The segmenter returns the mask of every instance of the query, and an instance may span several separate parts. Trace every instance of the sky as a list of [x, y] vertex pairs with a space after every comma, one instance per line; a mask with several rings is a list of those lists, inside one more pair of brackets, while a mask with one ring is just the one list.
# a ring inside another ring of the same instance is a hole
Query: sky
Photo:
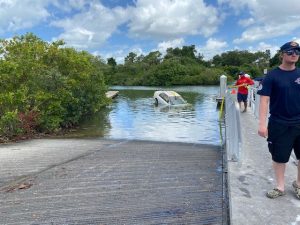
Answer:
[[195, 45], [198, 53], [203, 55], [206, 60], [212, 59], [215, 55], [234, 50], [247, 50], [251, 52], [270, 50], [273, 56], [283, 43], [293, 40], [300, 42], [300, 7], [299, 0], [163, 0], [0, 0], [0, 39], [9, 39], [17, 35], [22, 35], [30, 32], [42, 39], [50, 42], [63, 39], [67, 46], [73, 47], [79, 50], [85, 50], [104, 59], [114, 57], [118, 63], [122, 63], [129, 52], [146, 55], [152, 51], [159, 51], [164, 54], [167, 48], [172, 48]]

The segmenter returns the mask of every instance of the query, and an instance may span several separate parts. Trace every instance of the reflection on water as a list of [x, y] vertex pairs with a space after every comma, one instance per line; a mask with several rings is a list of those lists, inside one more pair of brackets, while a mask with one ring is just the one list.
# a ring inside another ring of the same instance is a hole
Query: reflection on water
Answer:
[[95, 117], [91, 118], [84, 122], [79, 130], [72, 135], [78, 136], [103, 137], [115, 139], [131, 139], [144, 140], [165, 141], [212, 144], [216, 145], [220, 145], [220, 133], [218, 119], [218, 112], [216, 108], [216, 103], [215, 98], [219, 91], [218, 87], [195, 86], [191, 87], [184, 86], [184, 87], [169, 88], [169, 90], [174, 90], [180, 94], [191, 105], [184, 107], [156, 107], [154, 104], [153, 95], [154, 91], [163, 88], [135, 87], [113, 87], [113, 89], [120, 91], [118, 96], [110, 106], [98, 113]]

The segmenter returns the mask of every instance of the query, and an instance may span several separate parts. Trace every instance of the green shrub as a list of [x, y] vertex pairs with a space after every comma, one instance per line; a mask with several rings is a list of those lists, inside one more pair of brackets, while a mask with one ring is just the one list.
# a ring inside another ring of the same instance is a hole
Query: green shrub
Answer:
[[21, 123], [18, 117], [18, 111], [16, 110], [14, 111], [9, 112], [5, 112], [5, 114], [0, 117], [0, 135], [3, 136], [10, 138], [17, 135], [22, 134], [23, 132], [22, 128]]
[[107, 89], [102, 71], [103, 63], [99, 57], [96, 57], [87, 52], [64, 47], [62, 41], [50, 43], [43, 41], [31, 33], [21, 36], [17, 36], [9, 40], [0, 40], [0, 51], [3, 55], [0, 59], [0, 116], [1, 120], [0, 127], [1, 136], [9, 137], [21, 134], [31, 134], [35, 132], [51, 132], [66, 127], [71, 127], [77, 124], [87, 115], [94, 113], [107, 104], [105, 93]]

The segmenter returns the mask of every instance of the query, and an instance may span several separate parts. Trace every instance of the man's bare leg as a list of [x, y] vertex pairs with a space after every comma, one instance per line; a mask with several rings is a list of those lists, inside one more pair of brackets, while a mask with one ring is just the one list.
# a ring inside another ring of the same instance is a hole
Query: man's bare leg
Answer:
[[244, 108], [243, 112], [246, 112], [247, 110], [247, 102], [244, 102]]
[[[277, 188], [282, 191], [284, 191], [285, 187], [285, 177], [284, 177], [286, 165], [285, 163], [278, 163], [273, 161], [273, 167], [275, 174], [275, 176], [277, 184]], [[298, 173], [299, 171], [299, 165], [298, 167]], [[298, 180], [299, 178], [299, 172], [298, 174]]]

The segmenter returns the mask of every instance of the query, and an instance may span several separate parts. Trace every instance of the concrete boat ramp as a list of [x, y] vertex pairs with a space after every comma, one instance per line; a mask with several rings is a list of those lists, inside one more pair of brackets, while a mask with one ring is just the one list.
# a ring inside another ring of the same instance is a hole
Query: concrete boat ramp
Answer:
[[222, 152], [219, 146], [213, 146], [192, 144], [139, 141], [87, 139], [38, 139], [19, 143], [0, 145], [0, 224], [51, 224], [55, 225], [70, 224], [135, 224], [139, 225], [148, 224], [226, 224], [227, 207], [224, 203], [224, 188], [222, 162]]

